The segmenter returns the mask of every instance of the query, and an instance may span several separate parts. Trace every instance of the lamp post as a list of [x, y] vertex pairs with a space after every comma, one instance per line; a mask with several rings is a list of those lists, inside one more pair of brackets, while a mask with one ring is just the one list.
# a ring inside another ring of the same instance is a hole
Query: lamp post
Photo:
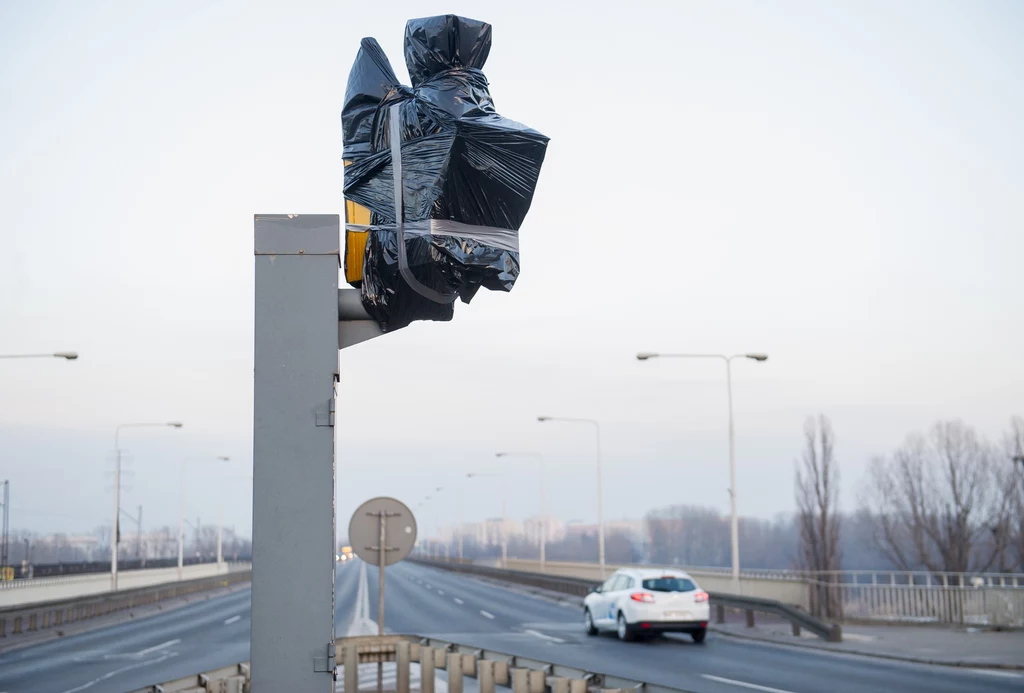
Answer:
[[730, 493], [731, 511], [731, 543], [732, 565], [732, 581], [734, 592], [739, 593], [739, 572], [740, 568], [739, 553], [735, 458], [734, 431], [731, 382], [731, 363], [734, 358], [745, 358], [760, 362], [768, 360], [768, 355], [761, 353], [748, 353], [729, 356], [722, 354], [663, 354], [651, 352], [641, 352], [636, 355], [637, 360], [644, 361], [654, 358], [711, 358], [722, 359], [726, 365], [728, 402], [729, 430]]
[[[178, 577], [179, 581], [183, 579], [184, 533], [185, 479], [185, 463], [183, 459], [179, 464], [179, 517], [178, 540]], [[222, 501], [219, 500], [218, 514], [217, 566], [218, 570], [222, 562]], [[227, 456], [219, 456], [214, 459], [226, 462], [231, 458]]]
[[540, 528], [539, 547], [540, 572], [546, 572], [546, 554], [547, 526], [545, 492], [544, 463], [544, 458], [541, 453], [533, 452], [498, 452], [495, 457], [499, 458], [514, 457], [533, 457], [538, 459], [540, 463], [539, 467], [540, 515]]
[[[502, 510], [501, 535], [502, 568], [507, 568], [507, 550], [508, 528], [506, 488], [502, 485]], [[489, 477], [502, 478], [501, 474], [479, 473], [468, 473], [466, 478]]]
[[78, 359], [78, 355], [77, 352], [72, 352], [60, 352], [40, 354], [0, 354], [0, 359], [33, 358], [62, 358], [69, 361]]
[[[111, 590], [116, 591], [118, 587], [118, 576], [117, 572], [120, 508], [121, 450], [119, 444], [119, 437], [121, 429], [126, 428], [155, 427], [171, 427], [180, 429], [184, 425], [180, 422], [143, 422], [120, 424], [115, 429], [115, 465], [114, 488], [114, 511], [111, 544]], [[78, 358], [75, 354], [72, 358]]]
[[603, 501], [601, 455], [601, 446], [600, 425], [598, 421], [591, 419], [585, 419], [561, 417], [537, 416], [538, 423], [549, 422], [582, 423], [594, 426], [595, 431], [596, 453], [597, 491], [598, 534], [599, 546], [599, 562], [601, 579], [605, 580], [605, 530], [603, 518]]

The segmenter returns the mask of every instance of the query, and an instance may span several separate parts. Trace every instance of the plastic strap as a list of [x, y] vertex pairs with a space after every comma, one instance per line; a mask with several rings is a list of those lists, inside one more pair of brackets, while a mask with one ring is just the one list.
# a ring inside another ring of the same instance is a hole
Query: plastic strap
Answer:
[[[403, 223], [403, 229], [406, 234], [430, 236], [452, 236], [474, 240], [495, 247], [514, 252], [518, 252], [518, 234], [510, 229], [466, 224], [457, 221], [438, 219], [423, 220]], [[346, 224], [346, 230], [356, 232], [367, 232], [379, 229], [395, 229], [396, 225], [384, 224], [367, 225], [363, 224]]]
[[394, 188], [395, 214], [397, 233], [399, 272], [408, 285], [421, 296], [433, 302], [440, 304], [451, 304], [457, 299], [459, 293], [443, 294], [419, 282], [413, 274], [408, 264], [405, 241], [404, 206], [402, 178], [402, 167], [400, 113], [401, 103], [396, 103], [389, 108], [390, 132], [390, 147], [392, 159]]

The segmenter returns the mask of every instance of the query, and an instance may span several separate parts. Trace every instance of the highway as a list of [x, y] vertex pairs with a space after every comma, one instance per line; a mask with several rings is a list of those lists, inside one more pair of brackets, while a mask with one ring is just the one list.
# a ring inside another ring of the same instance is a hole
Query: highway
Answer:
[[[684, 637], [641, 643], [620, 643], [611, 636], [588, 637], [583, 633], [579, 609], [481, 581], [408, 562], [388, 568], [385, 622], [387, 632], [415, 633], [688, 689], [700, 693], [741, 693], [752, 690], [767, 693], [871, 693], [878, 691], [924, 691], [944, 693], [1021, 691], [1024, 681], [1018, 672], [991, 672], [909, 664], [743, 641], [710, 634], [706, 643], [698, 646]], [[249, 593], [247, 589], [168, 612], [0, 655], [0, 693], [116, 693], [248, 659]], [[355, 561], [338, 565], [336, 629], [338, 637], [376, 630], [377, 604], [377, 569]]]

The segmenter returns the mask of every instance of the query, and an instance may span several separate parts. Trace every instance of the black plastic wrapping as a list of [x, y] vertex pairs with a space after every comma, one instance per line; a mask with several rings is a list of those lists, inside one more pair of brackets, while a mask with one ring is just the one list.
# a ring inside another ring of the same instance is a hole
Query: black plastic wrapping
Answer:
[[[530, 206], [548, 141], [544, 135], [496, 113], [482, 68], [491, 47], [491, 25], [475, 20], [448, 15], [408, 21], [405, 34], [405, 56], [413, 87], [400, 85], [379, 45], [373, 38], [363, 39], [349, 78], [342, 117], [346, 161], [355, 162], [345, 168], [345, 198], [371, 210], [371, 228], [363, 259], [362, 281], [358, 283], [365, 308], [384, 330], [395, 330], [415, 320], [451, 320], [456, 296], [468, 303], [481, 286], [494, 290], [510, 291], [519, 273], [518, 231]], [[401, 273], [391, 143], [391, 117], [398, 116], [402, 165], [402, 214], [405, 254], [415, 287]], [[423, 235], [428, 224], [434, 232]]]

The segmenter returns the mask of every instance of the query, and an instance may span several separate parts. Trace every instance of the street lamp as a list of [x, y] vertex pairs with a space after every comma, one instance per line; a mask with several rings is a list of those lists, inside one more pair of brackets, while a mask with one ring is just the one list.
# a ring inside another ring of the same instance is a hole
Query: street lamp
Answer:
[[596, 437], [597, 504], [598, 522], [599, 560], [601, 580], [605, 580], [605, 530], [603, 518], [603, 506], [600, 423], [595, 420], [588, 419], [542, 416], [537, 416], [538, 422], [553, 422], [580, 423], [594, 425]]
[[545, 495], [544, 470], [544, 458], [541, 453], [533, 452], [498, 452], [495, 456], [499, 458], [518, 456], [521, 457], [534, 457], [540, 460], [540, 520], [541, 524], [539, 541], [540, 547], [540, 572], [546, 572], [546, 555], [547, 525]]
[[119, 444], [119, 436], [122, 428], [165, 427], [182, 428], [183, 422], [148, 422], [120, 424], [115, 429], [115, 466], [114, 489], [114, 514], [113, 531], [111, 541], [111, 591], [117, 591], [117, 575], [120, 503], [121, 450]]
[[738, 358], [745, 358], [760, 362], [768, 360], [768, 355], [761, 353], [748, 353], [729, 356], [722, 354], [662, 354], [654, 352], [641, 352], [636, 355], [638, 360], [645, 361], [654, 358], [714, 358], [721, 359], [726, 363], [728, 402], [729, 427], [730, 488], [731, 514], [731, 533], [732, 579], [734, 592], [739, 593], [739, 571], [740, 567], [739, 554], [735, 459], [734, 431], [731, 383], [731, 360]]
[[0, 355], [0, 359], [31, 358], [62, 358], [70, 361], [78, 359], [78, 355], [77, 352], [70, 352], [60, 352], [41, 354], [18, 354]]
[[[501, 492], [502, 500], [502, 516], [501, 539], [502, 563], [502, 568], [507, 568], [507, 545], [508, 531], [507, 502], [506, 489], [503, 483]], [[465, 477], [470, 479], [481, 477], [487, 477], [502, 478], [501, 474], [481, 473], [468, 473]]]
[[[179, 464], [179, 517], [178, 540], [178, 577], [179, 581], [183, 579], [184, 530], [185, 480], [185, 462], [184, 458]], [[218, 507], [218, 527], [217, 560], [218, 570], [222, 562], [222, 499]], [[227, 462], [231, 458], [227, 456], [217, 456], [216, 460]]]

